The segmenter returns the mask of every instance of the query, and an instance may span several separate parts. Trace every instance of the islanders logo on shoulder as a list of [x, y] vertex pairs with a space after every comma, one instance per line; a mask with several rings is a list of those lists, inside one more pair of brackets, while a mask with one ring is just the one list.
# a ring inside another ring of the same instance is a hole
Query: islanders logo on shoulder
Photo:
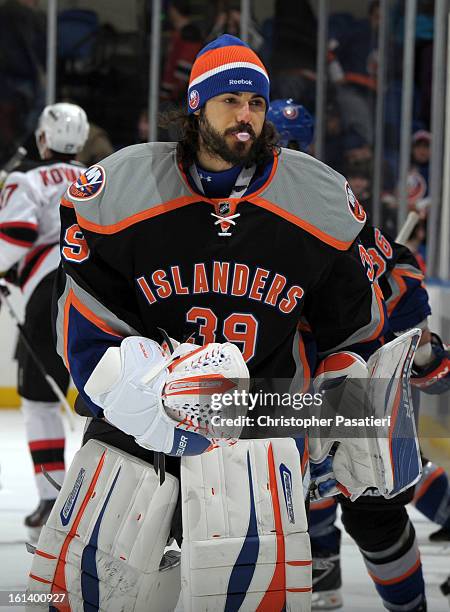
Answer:
[[364, 223], [367, 217], [364, 209], [358, 201], [352, 190], [346, 181], [345, 188], [347, 197], [347, 201], [349, 209], [354, 218], [360, 223]]
[[99, 165], [93, 165], [73, 183], [69, 188], [68, 193], [71, 198], [77, 201], [87, 201], [99, 195], [104, 188], [106, 180], [105, 171], [103, 167]]

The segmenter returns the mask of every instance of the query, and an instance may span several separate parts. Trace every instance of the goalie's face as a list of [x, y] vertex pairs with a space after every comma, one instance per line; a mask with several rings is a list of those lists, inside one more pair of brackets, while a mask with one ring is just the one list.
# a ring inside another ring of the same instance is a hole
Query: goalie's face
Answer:
[[200, 154], [207, 155], [211, 158], [218, 158], [229, 167], [241, 163], [245, 163], [249, 157], [262, 131], [266, 113], [266, 103], [263, 97], [249, 92], [224, 93], [207, 101], [203, 111], [198, 113], [199, 119], [199, 144]]

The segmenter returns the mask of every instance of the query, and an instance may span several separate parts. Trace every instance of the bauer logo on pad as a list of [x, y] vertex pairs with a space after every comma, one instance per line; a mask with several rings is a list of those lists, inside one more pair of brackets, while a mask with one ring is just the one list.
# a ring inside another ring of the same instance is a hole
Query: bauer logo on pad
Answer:
[[60, 513], [61, 522], [65, 527], [69, 522], [72, 514], [84, 479], [86, 472], [84, 468], [81, 468], [78, 474], [72, 490], [69, 495]]
[[281, 464], [279, 469], [282, 483], [288, 518], [290, 523], [294, 525], [295, 521], [294, 506], [292, 490], [292, 475], [290, 470], [283, 464]]
[[105, 186], [105, 170], [99, 165], [92, 166], [73, 183], [69, 188], [68, 193], [71, 198], [77, 201], [87, 201], [99, 195]]

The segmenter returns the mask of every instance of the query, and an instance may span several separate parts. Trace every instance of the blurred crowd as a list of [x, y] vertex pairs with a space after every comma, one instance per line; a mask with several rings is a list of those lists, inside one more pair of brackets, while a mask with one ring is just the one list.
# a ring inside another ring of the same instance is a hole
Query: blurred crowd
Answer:
[[[148, 130], [147, 107], [151, 18], [151, 0], [143, 2], [142, 28], [137, 32], [121, 32], [108, 23], [102, 23], [94, 10], [74, 9], [59, 11], [58, 18], [57, 100], [74, 102], [86, 109], [91, 125], [90, 137], [79, 158], [87, 166], [125, 145], [147, 140]], [[355, 193], [370, 213], [373, 207], [372, 192], [375, 110], [377, 79], [380, 14], [379, 0], [355, 3], [359, 13], [337, 12], [330, 14], [328, 28], [328, 77], [324, 161], [347, 176]], [[20, 144], [25, 144], [30, 156], [35, 156], [33, 136], [37, 118], [45, 104], [46, 16], [39, 8], [39, 0], [5, 0], [0, 6], [0, 165], [4, 164]], [[316, 2], [300, 0], [294, 3], [276, 0], [273, 15], [259, 23], [252, 14], [249, 26], [249, 43], [260, 55], [270, 72], [273, 98], [292, 98], [315, 114], [317, 38]], [[240, 0], [163, 0], [160, 109], [165, 110], [184, 103], [189, 74], [194, 58], [202, 46], [222, 33], [240, 34]], [[417, 236], [423, 235], [428, 206], [428, 177], [431, 139], [430, 120], [434, 0], [419, 0], [416, 28], [413, 128], [408, 193], [409, 208], [418, 210], [423, 221], [416, 230]], [[382, 226], [392, 234], [396, 233], [404, 13], [404, 1], [393, 0], [389, 17], [388, 70], [386, 98], [384, 163], [383, 167]], [[174, 139], [170, 131], [161, 130], [160, 139]], [[361, 16], [361, 6], [365, 7], [365, 15]]]

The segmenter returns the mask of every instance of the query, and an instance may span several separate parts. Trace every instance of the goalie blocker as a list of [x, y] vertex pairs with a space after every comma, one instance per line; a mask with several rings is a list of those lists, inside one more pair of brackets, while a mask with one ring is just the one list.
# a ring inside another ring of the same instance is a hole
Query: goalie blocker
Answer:
[[312, 496], [320, 497], [334, 495], [340, 492], [355, 500], [368, 488], [373, 486], [387, 499], [396, 496], [419, 480], [422, 468], [414, 413], [409, 384], [413, 359], [421, 334], [420, 329], [412, 329], [377, 350], [366, 363], [356, 354], [343, 352], [328, 356], [319, 366], [314, 384], [317, 390], [337, 389], [338, 405], [333, 407], [339, 412], [356, 416], [372, 415], [387, 424], [371, 430], [368, 436], [364, 429], [359, 437], [351, 437], [345, 427], [336, 426], [329, 431], [326, 439], [321, 439], [321, 431], [314, 428], [310, 431], [309, 446], [312, 463], [322, 464], [319, 469], [314, 468], [316, 489]]

